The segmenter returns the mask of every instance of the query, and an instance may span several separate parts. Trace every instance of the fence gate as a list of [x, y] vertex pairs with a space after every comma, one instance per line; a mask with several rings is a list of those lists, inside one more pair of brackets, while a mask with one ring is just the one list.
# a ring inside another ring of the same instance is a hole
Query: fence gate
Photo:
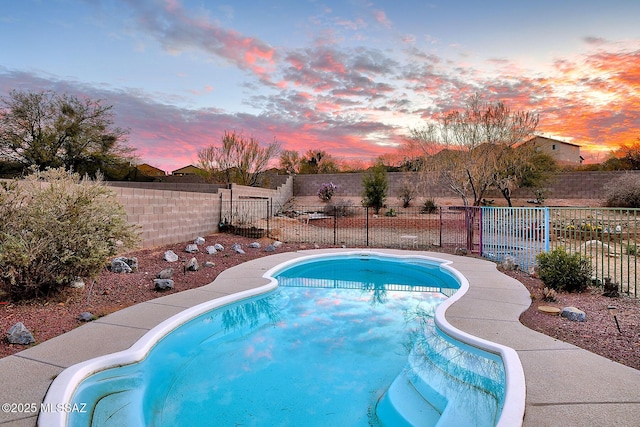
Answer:
[[536, 255], [549, 250], [549, 208], [516, 208], [482, 207], [482, 256], [501, 263], [507, 256], [511, 256], [520, 269], [527, 271], [536, 264]]
[[480, 207], [462, 206], [451, 206], [440, 208], [440, 246], [444, 248], [464, 248], [470, 253], [481, 254], [482, 229], [481, 226], [482, 211]]

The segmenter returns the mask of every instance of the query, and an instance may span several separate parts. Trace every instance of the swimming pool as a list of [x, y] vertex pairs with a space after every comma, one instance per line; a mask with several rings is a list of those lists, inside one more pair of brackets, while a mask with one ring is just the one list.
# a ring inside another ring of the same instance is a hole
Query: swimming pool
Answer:
[[[500, 416], [505, 394], [505, 372], [500, 357], [457, 342], [434, 326], [434, 314], [445, 298], [464, 286], [464, 278], [441, 261], [414, 256], [391, 257], [369, 252], [353, 252], [345, 254], [313, 256], [283, 264], [267, 272], [265, 277], [276, 277], [280, 285], [276, 290], [275, 283], [240, 296], [240, 301], [222, 300], [214, 312], [207, 303], [160, 325], [131, 349], [137, 356], [117, 354], [102, 360], [102, 368], [92, 362], [75, 369], [76, 386], [71, 386], [74, 402], [98, 402], [89, 415], [69, 417], [67, 425], [177, 425], [205, 425], [215, 419], [217, 425], [299, 425], [314, 420], [320, 425], [390, 425], [415, 424], [416, 418], [432, 426], [441, 417], [454, 416], [457, 421], [465, 411], [478, 419], [478, 404], [486, 405], [486, 421], [475, 425], [494, 425]], [[459, 393], [463, 390], [480, 391], [474, 399], [467, 393], [464, 400], [452, 398], [452, 390]], [[400, 332], [391, 326], [399, 323], [409, 327]], [[110, 365], [126, 365], [116, 369], [105, 369]], [[59, 378], [70, 377], [66, 370]], [[356, 414], [351, 418], [342, 418], [346, 414]], [[59, 389], [55, 381], [52, 390]]]

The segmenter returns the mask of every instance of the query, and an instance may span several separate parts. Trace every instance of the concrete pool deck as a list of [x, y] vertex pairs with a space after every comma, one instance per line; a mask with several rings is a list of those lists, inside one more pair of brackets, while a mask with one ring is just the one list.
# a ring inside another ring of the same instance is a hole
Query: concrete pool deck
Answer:
[[[372, 249], [361, 250], [395, 254], [418, 254], [452, 261], [451, 266], [465, 276], [470, 284], [469, 292], [447, 310], [446, 318], [455, 327], [473, 335], [515, 349], [522, 363], [526, 380], [526, 407], [523, 426], [637, 426], [640, 419], [640, 371], [619, 364], [569, 344], [528, 329], [519, 322], [518, 317], [530, 304], [529, 294], [526, 288], [516, 280], [497, 271], [495, 263], [479, 259], [431, 252]], [[224, 271], [209, 285], [147, 301], [106, 316], [11, 356], [0, 359], [0, 404], [35, 404], [38, 408], [54, 378], [66, 368], [79, 362], [128, 348], [154, 326], [183, 310], [203, 302], [269, 283], [261, 275], [279, 263], [316, 253], [341, 252], [346, 250], [315, 250], [282, 253], [257, 259]], [[35, 426], [37, 413], [0, 411], [0, 426]]]

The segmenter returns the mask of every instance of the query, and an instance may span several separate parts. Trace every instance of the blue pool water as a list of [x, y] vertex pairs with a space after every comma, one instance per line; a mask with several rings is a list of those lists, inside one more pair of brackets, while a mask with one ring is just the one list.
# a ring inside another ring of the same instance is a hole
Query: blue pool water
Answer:
[[434, 326], [433, 317], [436, 307], [460, 286], [455, 278], [435, 263], [418, 259], [400, 260], [375, 256], [332, 257], [295, 264], [275, 273], [279, 287], [273, 291], [212, 310], [180, 326], [156, 344], [146, 358], [138, 363], [102, 371], [87, 378], [76, 389], [72, 402], [96, 402], [87, 414], [71, 414], [69, 426], [143, 426], [314, 426], [445, 425], [494, 425], [500, 414], [504, 396], [504, 369], [498, 357], [463, 345], [449, 338]]

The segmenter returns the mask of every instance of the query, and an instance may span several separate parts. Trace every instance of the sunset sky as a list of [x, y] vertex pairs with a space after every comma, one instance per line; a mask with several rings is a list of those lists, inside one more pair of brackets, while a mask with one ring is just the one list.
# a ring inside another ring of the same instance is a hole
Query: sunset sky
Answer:
[[472, 0], [390, 1], [254, 0], [227, 2], [208, 0], [25, 0], [4, 2], [0, 10], [0, 97], [12, 90], [48, 90], [99, 99], [115, 108], [117, 126], [130, 129], [129, 141], [142, 161], [168, 171], [197, 162], [197, 150], [218, 142], [226, 129], [254, 136], [266, 144], [277, 139], [285, 150], [323, 149], [338, 158], [368, 161], [380, 154], [395, 152], [411, 128], [419, 127], [439, 112], [462, 107], [468, 96], [478, 91], [490, 100], [502, 100], [513, 109], [540, 113], [539, 134], [582, 145], [582, 155], [590, 162], [605, 160], [611, 148], [640, 138], [640, 0], [596, 0], [480, 1]]

